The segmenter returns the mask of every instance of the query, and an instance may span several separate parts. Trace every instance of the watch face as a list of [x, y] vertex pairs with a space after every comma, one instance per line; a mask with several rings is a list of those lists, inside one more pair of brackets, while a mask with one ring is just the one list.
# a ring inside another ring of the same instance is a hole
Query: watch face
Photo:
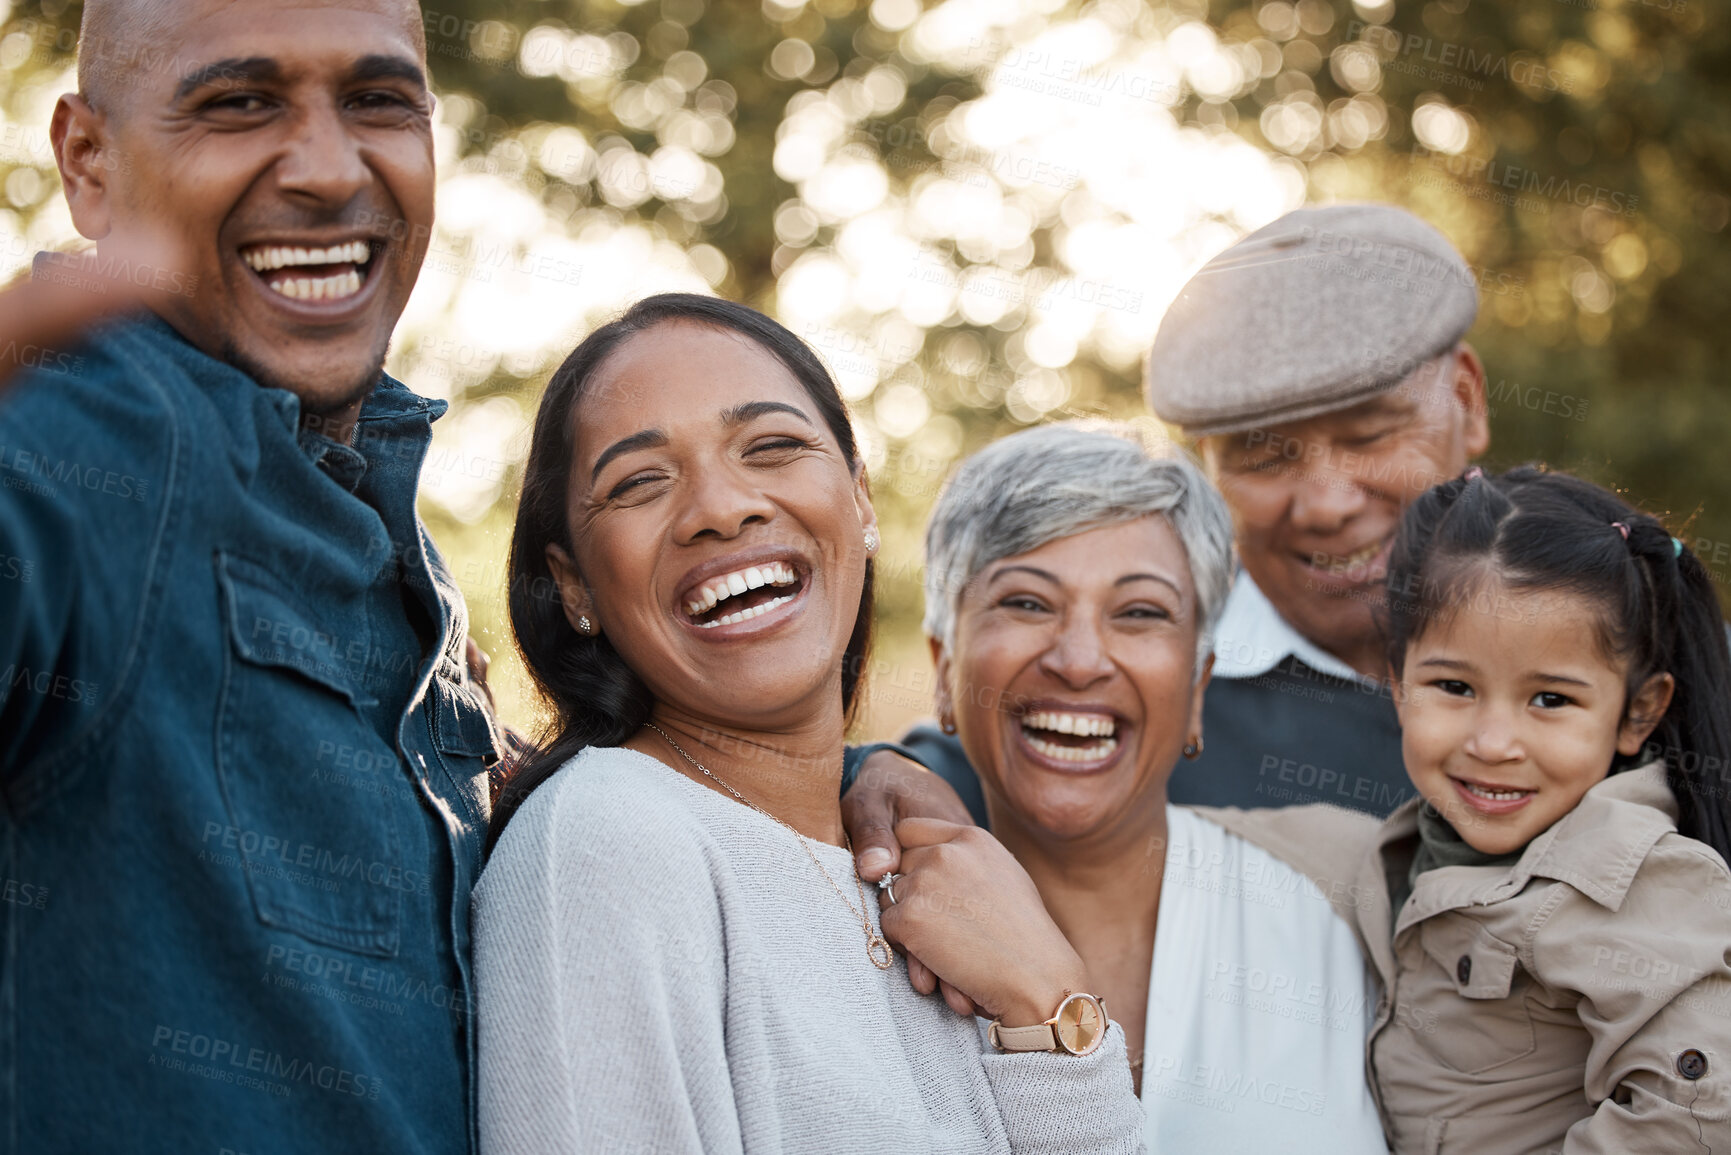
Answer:
[[1090, 995], [1073, 995], [1064, 1002], [1057, 1016], [1056, 1028], [1059, 1040], [1064, 1049], [1076, 1055], [1087, 1055], [1098, 1046], [1105, 1032], [1106, 1020], [1099, 1002]]

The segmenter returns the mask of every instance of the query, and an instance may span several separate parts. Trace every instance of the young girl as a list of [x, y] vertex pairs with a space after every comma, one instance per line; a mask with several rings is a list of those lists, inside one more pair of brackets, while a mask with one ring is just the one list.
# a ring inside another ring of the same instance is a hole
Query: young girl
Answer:
[[1593, 484], [1528, 467], [1493, 478], [1476, 469], [1423, 495], [1406, 513], [1390, 553], [1386, 627], [1406, 768], [1421, 796], [1377, 826], [1368, 816], [1328, 806], [1204, 813], [1308, 874], [1357, 933], [1383, 988], [1368, 1042], [1371, 1087], [1396, 1155], [1504, 1155], [1731, 1151], [1731, 767], [1731, 655], [1711, 579], [1697, 557], [1650, 518]]
[[1396, 1152], [1651, 1152], [1731, 1150], [1731, 812], [1731, 657], [1713, 583], [1698, 558], [1654, 519], [1588, 482], [1527, 467], [1494, 478], [1475, 470], [1422, 496], [1405, 515], [1389, 559], [1388, 638], [1406, 769], [1421, 796], [1384, 823], [1360, 881], [1359, 928], [1387, 992], [1369, 1042], [1374, 1089]]

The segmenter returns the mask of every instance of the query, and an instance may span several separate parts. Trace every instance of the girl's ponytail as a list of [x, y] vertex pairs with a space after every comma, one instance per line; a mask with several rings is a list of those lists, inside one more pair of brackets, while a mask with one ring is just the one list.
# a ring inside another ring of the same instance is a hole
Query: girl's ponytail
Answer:
[[1671, 672], [1676, 684], [1671, 703], [1643, 752], [1643, 761], [1664, 758], [1668, 782], [1679, 806], [1679, 832], [1711, 845], [1726, 861], [1731, 861], [1731, 649], [1711, 576], [1697, 556], [1655, 522], [1643, 518], [1631, 531], [1629, 548], [1649, 573], [1658, 670]]

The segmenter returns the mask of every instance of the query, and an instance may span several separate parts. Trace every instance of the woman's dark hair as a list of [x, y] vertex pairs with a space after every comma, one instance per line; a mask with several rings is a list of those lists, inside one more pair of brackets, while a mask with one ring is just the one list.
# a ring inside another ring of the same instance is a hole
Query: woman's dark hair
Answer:
[[1582, 596], [1599, 607], [1597, 638], [1603, 653], [1628, 663], [1624, 716], [1634, 695], [1651, 676], [1669, 672], [1676, 683], [1669, 706], [1640, 755], [1614, 758], [1611, 774], [1661, 758], [1680, 811], [1679, 830], [1731, 859], [1731, 653], [1712, 579], [1700, 560], [1656, 519], [1596, 485], [1568, 475], [1526, 465], [1495, 477], [1474, 469], [1425, 493], [1406, 511], [1391, 552], [1386, 623], [1389, 662], [1398, 676], [1410, 644], [1427, 629], [1459, 612], [1475, 612], [1475, 598], [1491, 579], [1514, 591], [1556, 591]]
[[[489, 840], [494, 841], [528, 794], [572, 756], [590, 746], [619, 746], [650, 718], [653, 695], [605, 637], [581, 635], [567, 622], [559, 589], [545, 557], [549, 544], [569, 550], [567, 496], [576, 436], [577, 409], [606, 360], [632, 338], [667, 322], [690, 322], [740, 334], [779, 360], [805, 389], [852, 467], [863, 469], [845, 403], [826, 368], [807, 345], [785, 327], [755, 310], [719, 298], [671, 292], [646, 298], [581, 342], [554, 373], [542, 397], [532, 435], [509, 555], [508, 605], [517, 646], [552, 717], [539, 743], [510, 770], [495, 800]], [[873, 610], [873, 564], [868, 560], [856, 621], [842, 660], [843, 711], [851, 718], [859, 700], [861, 679], [868, 664]]]

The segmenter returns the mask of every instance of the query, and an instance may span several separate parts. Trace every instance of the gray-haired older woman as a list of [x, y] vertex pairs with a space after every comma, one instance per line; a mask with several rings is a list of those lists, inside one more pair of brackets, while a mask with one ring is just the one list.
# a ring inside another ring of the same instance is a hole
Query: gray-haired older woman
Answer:
[[[1202, 701], [1212, 664], [1211, 631], [1231, 583], [1231, 526], [1221, 496], [1182, 453], [1151, 446], [1131, 427], [1050, 426], [1006, 437], [965, 461], [938, 502], [927, 533], [926, 628], [938, 671], [938, 714], [945, 731], [957, 734], [981, 780], [991, 829], [1033, 878], [1046, 907], [1084, 961], [1092, 987], [1127, 1031], [1152, 1151], [1384, 1152], [1382, 1132], [1362, 1073], [1368, 987], [1353, 933], [1311, 881], [1198, 811], [1166, 804], [1166, 785], [1180, 755], [1194, 757], [1203, 744]], [[915, 866], [910, 893], [953, 893]], [[930, 987], [932, 975], [911, 967], [916, 986]]]

